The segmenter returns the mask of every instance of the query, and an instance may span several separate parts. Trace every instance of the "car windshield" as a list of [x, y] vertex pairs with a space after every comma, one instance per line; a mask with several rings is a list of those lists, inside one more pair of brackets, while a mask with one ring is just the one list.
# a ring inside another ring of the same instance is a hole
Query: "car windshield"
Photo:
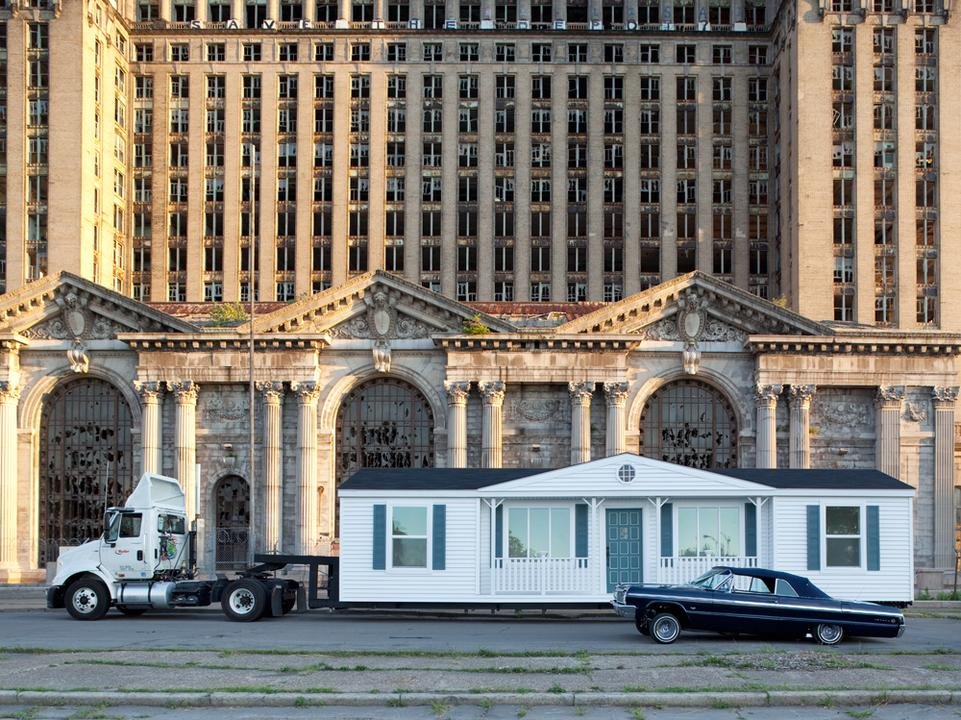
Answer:
[[731, 586], [732, 574], [729, 570], [713, 569], [691, 581], [690, 585], [709, 590], [729, 590]]

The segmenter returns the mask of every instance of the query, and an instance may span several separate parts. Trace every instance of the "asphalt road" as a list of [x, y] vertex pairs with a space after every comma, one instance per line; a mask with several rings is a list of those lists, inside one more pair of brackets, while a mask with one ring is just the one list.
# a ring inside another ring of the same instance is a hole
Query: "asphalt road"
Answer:
[[[469, 617], [392, 617], [376, 614], [316, 611], [249, 623], [235, 623], [214, 612], [167, 612], [129, 618], [113, 611], [100, 622], [73, 621], [64, 610], [0, 612], [0, 646], [54, 649], [167, 648], [204, 649], [371, 650], [477, 651], [483, 649], [497, 652], [540, 651], [555, 649], [601, 653], [667, 652], [678, 653], [723, 652], [734, 647], [739, 651], [775, 647], [811, 649], [812, 641], [741, 638], [733, 641], [710, 633], [684, 633], [675, 645], [661, 646], [639, 635], [631, 622], [594, 616], [547, 619], [530, 615], [507, 619], [478, 613]], [[844, 652], [917, 652], [945, 650], [961, 654], [961, 622], [955, 617], [908, 617], [905, 634], [899, 639], [849, 639], [843, 643]]]

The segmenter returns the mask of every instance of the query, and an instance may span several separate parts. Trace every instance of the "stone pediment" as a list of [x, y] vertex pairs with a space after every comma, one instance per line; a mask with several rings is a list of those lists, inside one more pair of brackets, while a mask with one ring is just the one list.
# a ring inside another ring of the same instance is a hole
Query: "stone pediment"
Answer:
[[[492, 333], [515, 332], [513, 326], [494, 317], [481, 314], [469, 307], [383, 271], [374, 271], [357, 277], [327, 290], [290, 304], [254, 320], [254, 331], [258, 333], [328, 334], [331, 338], [372, 340], [376, 342], [428, 338], [438, 334], [456, 334], [464, 332], [465, 323], [477, 318]], [[250, 329], [245, 326], [237, 329], [242, 334]]]
[[699, 272], [693, 272], [653, 287], [566, 323], [555, 330], [560, 334], [606, 334], [637, 335], [646, 340], [668, 340], [686, 343], [709, 342], [736, 342], [743, 344], [751, 334], [780, 335], [829, 336], [835, 331], [825, 324], [816, 322], [715, 278]]
[[75, 344], [116, 338], [119, 334], [133, 332], [162, 333], [192, 333], [198, 331], [196, 327], [102, 286], [66, 272], [62, 272], [30, 283], [0, 297], [0, 333], [18, 335], [29, 340], [56, 340]]

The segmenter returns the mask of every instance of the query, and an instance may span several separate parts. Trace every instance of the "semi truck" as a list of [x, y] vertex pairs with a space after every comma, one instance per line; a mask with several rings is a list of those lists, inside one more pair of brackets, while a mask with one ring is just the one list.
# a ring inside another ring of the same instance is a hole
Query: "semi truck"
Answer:
[[[250, 622], [266, 616], [282, 616], [293, 609], [298, 599], [308, 608], [337, 606], [337, 580], [338, 558], [329, 556], [257, 555], [253, 566], [238, 571], [232, 580], [224, 576], [209, 579], [197, 578], [196, 533], [188, 529], [184, 493], [176, 479], [149, 473], [143, 475], [123, 506], [105, 509], [102, 536], [60, 553], [56, 575], [47, 592], [47, 608], [64, 608], [77, 620], [101, 620], [112, 606], [125, 615], [136, 616], [151, 610], [185, 607], [194, 608], [219, 603], [229, 620]], [[309, 596], [296, 580], [275, 576], [286, 565], [307, 565]]]

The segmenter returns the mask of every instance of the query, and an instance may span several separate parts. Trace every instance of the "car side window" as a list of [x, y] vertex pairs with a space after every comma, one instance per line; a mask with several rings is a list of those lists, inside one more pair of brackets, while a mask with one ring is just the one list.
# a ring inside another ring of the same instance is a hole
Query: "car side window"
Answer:
[[798, 597], [798, 593], [794, 589], [785, 579], [776, 579], [775, 594], [779, 596]]
[[763, 579], [756, 577], [752, 578], [748, 591], [750, 592], [770, 594], [772, 589], [765, 583]]

